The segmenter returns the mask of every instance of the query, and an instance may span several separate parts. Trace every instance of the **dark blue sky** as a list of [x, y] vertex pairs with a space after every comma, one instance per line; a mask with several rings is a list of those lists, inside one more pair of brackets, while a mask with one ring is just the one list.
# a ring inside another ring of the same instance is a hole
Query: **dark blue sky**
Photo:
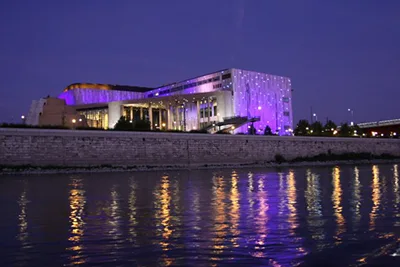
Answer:
[[1, 0], [0, 5], [0, 121], [14, 120], [27, 113], [31, 100], [49, 95], [56, 96], [69, 84], [76, 82], [89, 82], [153, 86], [180, 80], [226, 68], [234, 67], [292, 77], [294, 119], [310, 118], [310, 105], [321, 120], [329, 117], [338, 122], [349, 119], [347, 108], [354, 108], [355, 121], [368, 121], [400, 117], [400, 89], [398, 80], [400, 71], [400, 0], [332, 1], [213, 0], [189, 1], [122, 1], [77, 1], [25, 1]]

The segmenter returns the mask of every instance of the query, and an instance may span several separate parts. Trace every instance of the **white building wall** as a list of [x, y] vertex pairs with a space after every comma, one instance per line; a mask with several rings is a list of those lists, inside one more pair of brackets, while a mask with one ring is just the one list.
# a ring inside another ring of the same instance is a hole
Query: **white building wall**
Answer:
[[122, 115], [121, 112], [122, 106], [122, 102], [120, 101], [116, 102], [112, 102], [108, 103], [108, 114], [109, 118], [108, 121], [109, 123], [108, 128], [114, 128], [116, 124]]
[[[233, 88], [234, 96], [233, 95], [234, 114], [237, 116], [260, 117], [260, 121], [253, 124], [257, 131], [262, 133], [267, 125], [270, 126], [273, 132], [279, 132], [280, 135], [288, 135], [293, 128], [291, 84], [290, 78], [244, 70], [232, 69]], [[239, 128], [237, 132], [247, 132], [247, 125]]]
[[46, 102], [46, 100], [42, 98], [42, 99], [37, 100], [33, 100], [30, 107], [28, 114], [26, 118], [26, 124], [35, 126], [39, 125], [39, 117], [40, 115], [43, 111], [43, 107]]

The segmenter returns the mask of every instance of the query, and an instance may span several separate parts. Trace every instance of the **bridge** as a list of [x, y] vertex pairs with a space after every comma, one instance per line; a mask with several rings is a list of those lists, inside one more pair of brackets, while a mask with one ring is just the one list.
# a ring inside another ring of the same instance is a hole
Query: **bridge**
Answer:
[[392, 119], [390, 120], [386, 120], [371, 122], [365, 122], [357, 124], [364, 132], [371, 132], [373, 136], [374, 135], [381, 136], [392, 136], [394, 137], [400, 135], [400, 119]]

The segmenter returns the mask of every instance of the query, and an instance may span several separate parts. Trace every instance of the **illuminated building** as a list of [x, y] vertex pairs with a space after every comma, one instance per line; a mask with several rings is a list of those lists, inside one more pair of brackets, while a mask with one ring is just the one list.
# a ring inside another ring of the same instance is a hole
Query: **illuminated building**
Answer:
[[181, 130], [185, 131], [205, 129], [211, 132], [222, 130], [238, 133], [247, 131], [252, 123], [256, 131], [263, 132], [267, 125], [275, 132], [283, 135], [292, 133], [293, 118], [292, 109], [291, 82], [289, 78], [250, 71], [235, 69], [227, 69], [198, 77], [154, 88], [98, 84], [73, 84], [64, 89], [59, 98], [64, 100], [68, 106], [73, 106], [80, 115], [85, 116], [89, 126], [107, 128], [113, 128], [122, 115], [131, 121], [140, 120], [149, 120], [152, 129], [171, 130]]

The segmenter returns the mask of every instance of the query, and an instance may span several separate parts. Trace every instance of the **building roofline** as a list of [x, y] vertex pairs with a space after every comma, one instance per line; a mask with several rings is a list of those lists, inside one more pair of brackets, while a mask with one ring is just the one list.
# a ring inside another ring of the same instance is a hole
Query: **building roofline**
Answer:
[[136, 86], [126, 85], [108, 84], [88, 83], [73, 83], [69, 85], [63, 90], [63, 92], [67, 92], [67, 91], [80, 88], [87, 89], [91, 89], [110, 90], [124, 91], [135, 92], [145, 92], [153, 90], [155, 88]]

